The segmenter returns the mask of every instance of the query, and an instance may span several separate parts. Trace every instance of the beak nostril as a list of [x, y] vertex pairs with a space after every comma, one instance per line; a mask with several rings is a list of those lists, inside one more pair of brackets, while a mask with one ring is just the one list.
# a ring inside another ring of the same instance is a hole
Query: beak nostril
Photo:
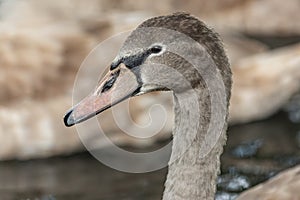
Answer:
[[113, 77], [111, 77], [103, 86], [102, 91], [101, 89], [101, 93], [103, 93], [110, 89], [113, 85], [116, 79]]
[[111, 76], [104, 84], [102, 88], [101, 93], [103, 93], [109, 90], [114, 84], [118, 76], [119, 76], [120, 70], [117, 71], [111, 74]]

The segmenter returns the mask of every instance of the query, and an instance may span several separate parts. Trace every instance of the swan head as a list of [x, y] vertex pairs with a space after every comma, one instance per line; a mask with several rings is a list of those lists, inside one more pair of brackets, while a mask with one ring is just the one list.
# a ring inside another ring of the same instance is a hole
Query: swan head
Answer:
[[[231, 84], [231, 80], [224, 80], [231, 75], [229, 64], [221, 43], [217, 34], [196, 18], [184, 13], [176, 13], [171, 15], [156, 17], [147, 20], [140, 25], [128, 36], [115, 59], [112, 62], [109, 71], [99, 83], [94, 91], [71, 109], [64, 117], [64, 122], [66, 126], [71, 126], [86, 120], [122, 101], [131, 97], [154, 91], [172, 90], [176, 93], [180, 93], [203, 84], [200, 80], [199, 70], [205, 72], [209, 67], [220, 71], [225, 83]], [[214, 67], [207, 65], [209, 58], [215, 63]], [[196, 69], [193, 65], [193, 62], [198, 62]], [[186, 61], [191, 59], [192, 62]]]

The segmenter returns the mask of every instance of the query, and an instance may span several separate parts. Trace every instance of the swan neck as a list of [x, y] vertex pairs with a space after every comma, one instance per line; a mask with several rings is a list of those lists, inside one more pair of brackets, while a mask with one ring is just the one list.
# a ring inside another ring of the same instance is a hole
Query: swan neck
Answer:
[[175, 123], [173, 130], [173, 141], [172, 152], [169, 164], [169, 169], [165, 186], [163, 200], [180, 200], [187, 199], [191, 200], [202, 199], [210, 200], [214, 199], [216, 188], [216, 181], [220, 166], [220, 156], [223, 150], [223, 146], [226, 141], [226, 131], [227, 125], [226, 123], [227, 115], [223, 124], [226, 124], [217, 139], [217, 141], [210, 150], [205, 152], [202, 147], [205, 146], [210, 122], [210, 115], [211, 111], [209, 91], [202, 89], [196, 89], [192, 93], [188, 92], [179, 94], [174, 94], [174, 101]]

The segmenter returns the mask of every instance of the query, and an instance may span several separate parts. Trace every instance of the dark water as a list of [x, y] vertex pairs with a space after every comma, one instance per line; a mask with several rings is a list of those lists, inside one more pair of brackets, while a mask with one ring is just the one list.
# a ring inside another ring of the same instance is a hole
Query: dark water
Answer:
[[[52, 158], [43, 160], [23, 161], [12, 161], [0, 163], [0, 200], [33, 200], [37, 199], [44, 200], [58, 200], [62, 199], [81, 200], [94, 200], [98, 199], [113, 200], [150, 200], [160, 199], [163, 189], [163, 185], [166, 169], [163, 169], [155, 172], [142, 174], [132, 174], [119, 172], [104, 166], [87, 153], [84, 153], [71, 156]], [[243, 125], [233, 126], [229, 128], [229, 133], [228, 144], [222, 157], [222, 173], [218, 180], [218, 190], [217, 199], [231, 199], [240, 192], [252, 186], [273, 176], [280, 171], [284, 169], [300, 163], [300, 156], [299, 152], [300, 140], [300, 123], [292, 122], [290, 119], [292, 113], [280, 112], [269, 119], [262, 121]]]
[[249, 124], [234, 126], [229, 128], [229, 135], [227, 145], [224, 153], [222, 157], [222, 174], [219, 178], [219, 183], [218, 188], [219, 192], [226, 192], [234, 195], [244, 190], [268, 179], [284, 169], [300, 164], [300, 117], [298, 122], [292, 122], [291, 119], [292, 112], [280, 112], [269, 119]]

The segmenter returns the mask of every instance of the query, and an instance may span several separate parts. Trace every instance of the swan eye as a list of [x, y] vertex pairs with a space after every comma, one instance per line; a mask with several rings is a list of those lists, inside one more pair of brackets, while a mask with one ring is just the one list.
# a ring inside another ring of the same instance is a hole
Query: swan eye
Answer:
[[157, 45], [152, 47], [151, 47], [150, 51], [152, 51], [150, 52], [156, 54], [161, 52], [162, 48], [163, 47]]

